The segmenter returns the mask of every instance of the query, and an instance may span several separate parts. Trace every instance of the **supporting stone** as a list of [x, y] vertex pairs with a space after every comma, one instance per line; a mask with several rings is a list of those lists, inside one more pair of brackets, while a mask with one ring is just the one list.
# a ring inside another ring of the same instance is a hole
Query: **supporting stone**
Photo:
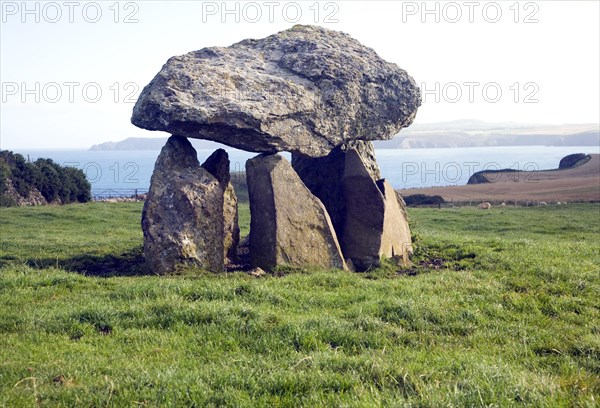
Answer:
[[340, 239], [344, 256], [350, 259], [357, 270], [366, 270], [379, 265], [381, 258], [395, 257], [404, 262], [408, 263], [408, 256], [412, 251], [412, 244], [408, 222], [403, 202], [388, 182], [384, 179], [374, 182], [361, 157], [356, 150], [351, 149], [346, 153], [344, 175], [342, 180], [345, 205], [345, 220], [342, 234]]
[[247, 161], [246, 170], [251, 212], [250, 253], [252, 266], [270, 270], [279, 265], [302, 266], [315, 266], [346, 269], [345, 264], [336, 235], [327, 212], [320, 200], [311, 193], [286, 159], [279, 155], [270, 155], [262, 154]]
[[238, 243], [240, 238], [240, 230], [238, 224], [238, 201], [233, 186], [230, 181], [230, 163], [227, 152], [223, 149], [218, 149], [209, 156], [202, 166], [217, 178], [223, 190], [223, 203], [224, 231], [223, 235], [224, 247], [224, 255], [226, 263], [230, 264], [235, 263]]
[[342, 181], [344, 174], [346, 153], [350, 149], [354, 149], [359, 153], [373, 180], [379, 180], [380, 172], [376, 162], [373, 143], [369, 141], [352, 141], [335, 148], [326, 156], [318, 158], [313, 158], [296, 153], [292, 153], [292, 166], [303, 182], [316, 197], [320, 199], [327, 209], [338, 237], [342, 235], [345, 219], [345, 204]]
[[396, 259], [406, 266], [409, 264], [409, 257], [413, 252], [412, 240], [408, 220], [408, 216], [406, 210], [406, 204], [400, 195], [386, 179], [380, 179], [377, 184], [385, 199], [384, 227], [382, 236], [381, 253], [383, 257]]
[[164, 274], [173, 272], [179, 265], [190, 264], [212, 271], [219, 272], [224, 268], [223, 209], [223, 189], [219, 181], [207, 170], [199, 165], [195, 150], [185, 137], [172, 136], [163, 148], [157, 160], [151, 181], [150, 190], [142, 213], [142, 228], [144, 236], [144, 251], [147, 264], [153, 273]]

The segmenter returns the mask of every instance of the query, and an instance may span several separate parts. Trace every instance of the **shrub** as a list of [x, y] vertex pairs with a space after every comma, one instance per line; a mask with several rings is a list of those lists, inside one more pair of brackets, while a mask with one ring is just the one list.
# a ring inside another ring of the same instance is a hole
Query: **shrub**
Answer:
[[7, 195], [9, 179], [16, 191], [21, 196], [27, 198], [33, 189], [37, 189], [48, 202], [60, 201], [61, 203], [86, 202], [91, 200], [91, 186], [82, 170], [71, 167], [64, 167], [54, 162], [50, 159], [39, 159], [32, 163], [26, 161], [22, 155], [5, 150], [0, 152], [0, 205], [5, 206], [15, 205], [15, 198]]
[[444, 203], [445, 201], [442, 196], [436, 195], [432, 196], [423, 194], [414, 194], [416, 195], [411, 195], [403, 197], [406, 205], [410, 206], [427, 205], [436, 205]]

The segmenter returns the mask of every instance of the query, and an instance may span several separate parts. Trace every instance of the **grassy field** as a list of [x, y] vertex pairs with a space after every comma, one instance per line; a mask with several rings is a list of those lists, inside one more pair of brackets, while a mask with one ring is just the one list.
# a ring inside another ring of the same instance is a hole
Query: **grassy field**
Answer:
[[[318, 270], [280, 270], [279, 275], [256, 279], [239, 272], [217, 276], [189, 269], [174, 277], [142, 276], [140, 204], [95, 203], [60, 207], [11, 208], [0, 210], [0, 406], [320, 406], [597, 406], [600, 395], [600, 206], [595, 204], [532, 208], [456, 209], [409, 209], [418, 248], [412, 268], [398, 270], [390, 264], [365, 274]], [[248, 233], [248, 208], [243, 206], [241, 216], [243, 233]]]

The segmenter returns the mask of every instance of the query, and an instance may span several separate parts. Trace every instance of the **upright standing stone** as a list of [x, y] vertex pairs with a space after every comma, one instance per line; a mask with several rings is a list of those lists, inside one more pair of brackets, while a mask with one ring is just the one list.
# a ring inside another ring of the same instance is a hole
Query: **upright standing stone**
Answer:
[[330, 219], [324, 206], [308, 189], [302, 182], [288, 161], [279, 155], [260, 155], [247, 161], [246, 171], [251, 213], [250, 248], [251, 264], [267, 270], [279, 265], [304, 266], [316, 266], [345, 269], [346, 268], [337, 238]]
[[384, 226], [382, 235], [381, 252], [382, 256], [386, 258], [396, 258], [401, 261], [406, 266], [409, 262], [409, 255], [413, 253], [412, 241], [406, 209], [406, 204], [400, 195], [386, 179], [380, 179], [377, 184], [384, 197], [385, 202]]
[[144, 236], [144, 251], [147, 264], [152, 271], [158, 274], [171, 273], [178, 265], [191, 264], [212, 271], [222, 271], [224, 266], [223, 215], [223, 190], [219, 181], [210, 172], [199, 165], [196, 152], [187, 139], [180, 136], [172, 136], [163, 148], [157, 160], [151, 181], [151, 185], [142, 214], [142, 228]]
[[217, 178], [223, 190], [223, 203], [224, 231], [223, 235], [224, 247], [224, 255], [227, 263], [234, 263], [236, 258], [237, 248], [240, 237], [240, 230], [238, 224], [238, 200], [233, 186], [230, 181], [230, 164], [227, 152], [223, 149], [217, 149], [201, 166]]
[[209, 156], [201, 166], [207, 170], [225, 187], [230, 181], [230, 164], [227, 152], [223, 149], [217, 149]]
[[313, 158], [296, 153], [292, 153], [292, 166], [303, 182], [316, 197], [325, 205], [339, 240], [342, 233], [345, 220], [345, 200], [344, 200], [342, 179], [344, 175], [346, 152], [351, 149], [355, 149], [361, 157], [369, 173], [374, 181], [380, 179], [380, 172], [376, 162], [373, 143], [369, 141], [351, 141], [332, 150], [326, 157]]
[[398, 257], [407, 263], [408, 255], [412, 250], [412, 244], [406, 215], [401, 200], [388, 182], [382, 179], [377, 182], [373, 180], [359, 154], [352, 148], [346, 153], [345, 167], [343, 179], [343, 188], [345, 204], [345, 219], [341, 242], [343, 252], [345, 257], [350, 258], [357, 270], [365, 270], [378, 266], [382, 257]]

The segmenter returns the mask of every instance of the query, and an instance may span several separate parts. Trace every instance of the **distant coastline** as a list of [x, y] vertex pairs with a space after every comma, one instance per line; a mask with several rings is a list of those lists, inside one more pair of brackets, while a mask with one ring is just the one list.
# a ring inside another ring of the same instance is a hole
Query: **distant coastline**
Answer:
[[516, 146], [600, 146], [600, 124], [575, 124], [553, 125], [513, 123], [492, 123], [476, 120], [457, 120], [457, 121], [426, 124], [415, 124], [403, 130], [391, 140], [374, 142], [375, 147], [381, 149], [387, 148], [400, 149], [425, 148], [442, 148]]
[[[141, 138], [133, 137], [117, 142], [107, 142], [91, 146], [88, 150], [91, 151], [141, 151], [160, 150], [165, 144], [168, 138], [169, 137], [153, 138]], [[190, 139], [193, 146], [197, 149], [216, 149], [223, 146], [221, 144], [210, 141], [198, 139]]]
[[[521, 146], [600, 146], [600, 124], [581, 124], [547, 125], [511, 123], [490, 123], [477, 120], [457, 120], [457, 121], [426, 124], [417, 123], [403, 130], [391, 140], [373, 142], [377, 149], [447, 148], [468, 147]], [[94, 145], [88, 150], [95, 151], [160, 150], [166, 142], [167, 137], [157, 138], [141, 138], [135, 137], [116, 142], [107, 142]], [[215, 149], [222, 146], [215, 142], [197, 139], [191, 141], [196, 149]]]

